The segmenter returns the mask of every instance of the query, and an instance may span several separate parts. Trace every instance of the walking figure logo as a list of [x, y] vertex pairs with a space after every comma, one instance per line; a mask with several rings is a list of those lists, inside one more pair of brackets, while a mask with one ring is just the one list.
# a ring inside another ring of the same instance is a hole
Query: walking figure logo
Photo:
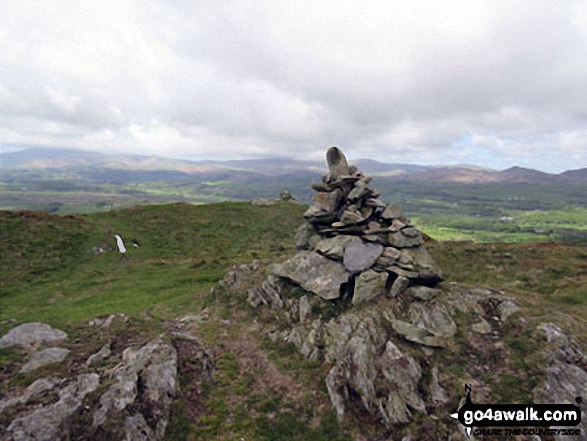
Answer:
[[[450, 416], [458, 421], [465, 429], [466, 434], [469, 439], [475, 427], [480, 427], [482, 431], [486, 427], [503, 427], [507, 429], [490, 429], [491, 435], [503, 435], [502, 430], [506, 435], [521, 434], [541, 434], [559, 436], [580, 434], [581, 428], [574, 428], [581, 423], [581, 409], [582, 397], [575, 397], [576, 405], [568, 403], [562, 404], [524, 404], [520, 403], [510, 404], [474, 404], [471, 398], [471, 384], [465, 384], [466, 398], [462, 406]], [[536, 429], [526, 429], [529, 426], [539, 427]]]
[[[465, 403], [454, 413], [449, 416], [457, 420], [462, 423], [459, 418], [459, 416], [465, 408], [472, 407], [471, 391], [472, 389], [470, 384], [465, 384], [465, 390], [466, 394]], [[468, 439], [471, 435], [472, 431], [472, 427], [463, 425], [465, 429]]]

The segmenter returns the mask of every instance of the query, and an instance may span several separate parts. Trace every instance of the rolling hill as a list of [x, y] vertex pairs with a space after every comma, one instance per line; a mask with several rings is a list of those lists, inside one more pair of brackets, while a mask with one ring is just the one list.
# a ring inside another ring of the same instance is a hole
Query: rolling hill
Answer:
[[[319, 179], [324, 172], [324, 164], [320, 161], [304, 161], [280, 158], [219, 161], [192, 161], [151, 156], [107, 154], [69, 149], [43, 148], [34, 148], [20, 151], [0, 154], [0, 180], [15, 179], [37, 172], [46, 177], [85, 180], [97, 182], [127, 182], [170, 181], [182, 179], [191, 179], [199, 181], [216, 181], [253, 182], [268, 177], [285, 177], [285, 182], [290, 177], [297, 175]], [[560, 174], [552, 174], [515, 166], [503, 171], [499, 171], [468, 165], [444, 166], [427, 166], [408, 164], [385, 163], [370, 159], [358, 159], [351, 162], [369, 175], [413, 182], [426, 182], [437, 181], [481, 184], [501, 182], [512, 183], [535, 183], [544, 184], [587, 183], [587, 168], [567, 171]]]

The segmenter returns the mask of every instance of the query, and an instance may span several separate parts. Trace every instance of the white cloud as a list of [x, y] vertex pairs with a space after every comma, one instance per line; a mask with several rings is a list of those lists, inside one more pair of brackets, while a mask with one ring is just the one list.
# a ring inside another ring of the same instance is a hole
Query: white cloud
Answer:
[[337, 143], [353, 157], [368, 156], [378, 159], [435, 163], [462, 162], [463, 157], [485, 165], [528, 162], [541, 169], [557, 171], [587, 165], [587, 60], [587, 8], [582, 1], [464, 1], [425, 2], [375, 1], [364, 3], [337, 0], [285, 2], [238, 0], [222, 1], [104, 0], [96, 4], [67, 0], [39, 3], [32, 0], [4, 0], [0, 24], [0, 145], [49, 145], [179, 156], [224, 157], [275, 156], [321, 157], [330, 144]]

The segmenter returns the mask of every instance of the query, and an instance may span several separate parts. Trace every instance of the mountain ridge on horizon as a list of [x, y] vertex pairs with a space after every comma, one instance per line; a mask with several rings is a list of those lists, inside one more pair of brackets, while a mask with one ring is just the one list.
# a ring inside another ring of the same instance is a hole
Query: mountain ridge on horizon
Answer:
[[[191, 176], [221, 175], [229, 179], [231, 174], [259, 175], [273, 177], [297, 172], [322, 174], [326, 168], [322, 161], [300, 160], [281, 157], [253, 159], [203, 160], [178, 159], [153, 155], [107, 153], [66, 148], [42, 147], [35, 147], [0, 154], [0, 179], [2, 170], [20, 170], [69, 171], [74, 173], [107, 171], [111, 174], [115, 171], [160, 172], [157, 179], [169, 180], [187, 178]], [[392, 179], [401, 179], [409, 181], [442, 181], [475, 184], [503, 182], [518, 183], [587, 183], [587, 167], [562, 172], [558, 174], [549, 173], [529, 168], [514, 166], [501, 171], [471, 164], [441, 165], [424, 165], [400, 163], [387, 163], [368, 158], [360, 158], [348, 161], [368, 174]]]

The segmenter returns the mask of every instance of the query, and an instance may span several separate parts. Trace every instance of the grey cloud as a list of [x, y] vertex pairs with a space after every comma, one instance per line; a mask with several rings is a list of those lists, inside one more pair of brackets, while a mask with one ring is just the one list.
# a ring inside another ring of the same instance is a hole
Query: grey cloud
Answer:
[[[365, 5], [338, 2], [202, 1], [166, 1], [108, 0], [93, 8], [65, 0], [55, 12], [46, 6], [28, 17], [20, 2], [7, 0], [9, 13], [0, 19], [0, 43], [7, 48], [0, 61], [9, 68], [0, 72], [0, 144], [16, 138], [25, 143], [43, 142], [43, 130], [57, 143], [61, 132], [65, 143], [85, 147], [144, 150], [186, 156], [207, 155], [211, 149], [228, 156], [315, 156], [331, 143], [340, 143], [354, 155], [397, 161], [412, 158], [442, 162], [451, 161], [450, 155], [465, 152], [470, 139], [485, 141], [468, 145], [472, 161], [489, 151], [502, 158], [539, 157], [556, 150], [561, 158], [558, 165], [546, 160], [542, 168], [576, 166], [577, 161], [587, 163], [587, 156], [576, 147], [587, 144], [586, 122], [587, 82], [587, 19], [587, 8], [580, 2], [505, 2], [457, 1], [432, 4], [428, 2], [370, 2]], [[572, 162], [561, 157], [572, 154]]]

